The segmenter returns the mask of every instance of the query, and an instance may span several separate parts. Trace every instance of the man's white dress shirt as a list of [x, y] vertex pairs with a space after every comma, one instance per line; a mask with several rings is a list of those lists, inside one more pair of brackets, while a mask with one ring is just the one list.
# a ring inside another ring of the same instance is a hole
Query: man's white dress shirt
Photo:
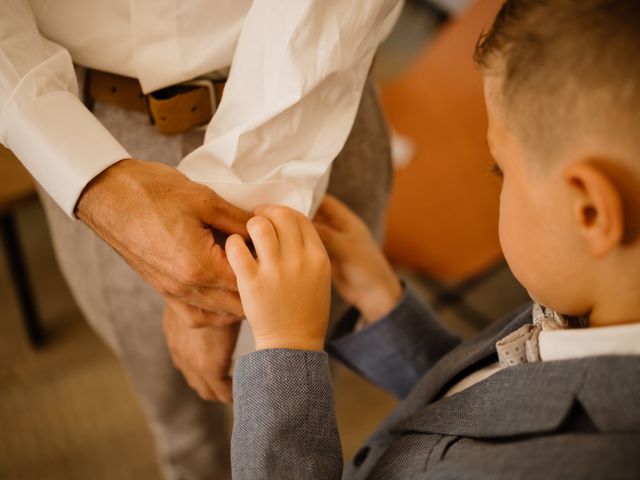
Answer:
[[42, 186], [71, 217], [80, 193], [90, 180], [113, 163], [130, 156], [83, 105], [79, 99], [73, 64], [138, 78], [146, 93], [232, 66], [223, 100], [206, 130], [204, 144], [182, 160], [179, 168], [192, 180], [207, 185], [228, 200], [248, 210], [265, 203], [285, 204], [309, 214], [325, 190], [331, 163], [342, 148], [352, 126], [375, 49], [392, 28], [400, 12], [403, 0], [0, 0], [0, 142], [13, 151]]

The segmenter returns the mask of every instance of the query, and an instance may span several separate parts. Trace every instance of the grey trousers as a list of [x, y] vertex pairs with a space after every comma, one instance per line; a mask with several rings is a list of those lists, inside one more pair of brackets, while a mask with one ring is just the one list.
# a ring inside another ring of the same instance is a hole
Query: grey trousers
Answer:
[[[161, 328], [161, 318], [164, 305], [161, 297], [148, 285], [105, 243], [81, 222], [70, 220], [45, 193], [41, 192], [59, 264], [78, 304], [89, 323], [120, 359], [140, 399], [155, 440], [159, 462], [166, 479], [215, 479], [228, 477], [228, 449], [223, 406], [203, 401], [189, 387], [179, 371], [174, 368]], [[371, 82], [367, 82], [355, 123], [345, 146], [334, 162], [328, 190], [347, 203], [379, 234], [390, 187], [392, 174], [387, 128]], [[174, 166], [188, 153], [203, 143], [203, 133], [195, 132], [169, 137], [158, 134], [143, 114], [123, 110], [98, 103], [94, 109], [95, 115], [134, 157], [162, 162]], [[331, 318], [336, 318], [344, 309], [344, 304], [334, 295]]]

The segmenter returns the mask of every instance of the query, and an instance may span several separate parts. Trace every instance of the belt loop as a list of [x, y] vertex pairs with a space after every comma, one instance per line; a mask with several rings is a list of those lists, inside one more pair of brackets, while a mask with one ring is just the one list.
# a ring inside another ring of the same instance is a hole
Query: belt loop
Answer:
[[143, 99], [145, 106], [145, 110], [147, 114], [150, 124], [150, 125], [155, 126], [156, 123], [151, 110], [150, 105], [150, 97], [153, 92], [151, 92], [151, 93], [143, 95]]
[[83, 86], [83, 97], [82, 99], [84, 104], [89, 111], [93, 112], [94, 108], [94, 100], [91, 94], [91, 90], [92, 70], [88, 68], [85, 70]]

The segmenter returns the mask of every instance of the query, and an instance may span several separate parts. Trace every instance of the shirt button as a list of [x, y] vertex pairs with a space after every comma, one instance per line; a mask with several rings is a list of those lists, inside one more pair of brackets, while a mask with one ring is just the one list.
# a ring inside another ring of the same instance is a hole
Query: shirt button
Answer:
[[356, 467], [358, 467], [362, 465], [366, 459], [370, 451], [370, 447], [366, 446], [365, 446], [358, 451], [354, 458], [353, 462]]

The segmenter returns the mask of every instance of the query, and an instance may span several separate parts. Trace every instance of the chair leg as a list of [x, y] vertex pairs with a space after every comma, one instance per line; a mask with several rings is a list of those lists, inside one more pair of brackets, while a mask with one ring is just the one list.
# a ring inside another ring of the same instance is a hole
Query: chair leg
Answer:
[[46, 340], [46, 335], [42, 327], [35, 304], [30, 281], [26, 266], [25, 259], [19, 240], [15, 219], [10, 211], [0, 214], [0, 226], [5, 250], [11, 274], [15, 285], [29, 340], [32, 346], [37, 347], [43, 346]]

